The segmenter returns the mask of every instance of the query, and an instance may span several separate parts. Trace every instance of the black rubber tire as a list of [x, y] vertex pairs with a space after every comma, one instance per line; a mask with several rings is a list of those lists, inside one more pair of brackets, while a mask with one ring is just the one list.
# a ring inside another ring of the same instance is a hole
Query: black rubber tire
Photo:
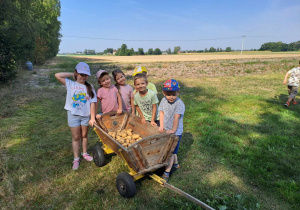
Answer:
[[101, 167], [104, 165], [105, 159], [104, 152], [100, 145], [98, 144], [96, 145], [95, 145], [93, 153], [93, 159], [96, 166]]
[[133, 197], [136, 193], [136, 186], [134, 181], [132, 177], [132, 176], [127, 173], [123, 172], [124, 173], [119, 174], [116, 179], [116, 186], [120, 195], [124, 197], [129, 198]]

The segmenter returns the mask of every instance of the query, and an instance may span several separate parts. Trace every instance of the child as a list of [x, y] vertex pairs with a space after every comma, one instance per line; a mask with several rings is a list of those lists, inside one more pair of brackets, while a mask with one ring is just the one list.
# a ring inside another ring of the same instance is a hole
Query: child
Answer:
[[178, 97], [180, 92], [180, 88], [178, 82], [173, 79], [165, 81], [163, 88], [163, 95], [166, 96], [162, 99], [158, 108], [159, 112], [160, 123], [159, 132], [163, 132], [165, 128], [166, 133], [173, 133], [179, 137], [179, 141], [171, 157], [168, 165], [165, 169], [165, 171], [162, 177], [167, 183], [173, 166], [176, 170], [179, 166], [177, 156], [179, 146], [183, 129], [183, 119], [185, 110], [185, 106], [182, 100]]
[[[97, 102], [96, 109], [100, 100], [101, 104], [101, 109], [102, 113], [105, 113], [113, 111], [117, 111], [118, 115], [122, 113], [122, 100], [120, 94], [118, 90], [115, 86], [111, 84], [111, 79], [108, 73], [104, 70], [99, 70], [96, 74], [96, 76], [100, 85], [100, 87], [97, 92]], [[97, 114], [95, 118], [100, 119], [101, 118], [101, 114]]]
[[[90, 75], [90, 69], [87, 63], [81, 62], [77, 64], [74, 73], [66, 72], [56, 73], [55, 76], [58, 81], [64, 85], [67, 89], [67, 93], [65, 107], [63, 107], [67, 110], [68, 116], [68, 124], [70, 128], [72, 135], [72, 144], [74, 156], [73, 166], [73, 170], [77, 170], [79, 166], [80, 160], [79, 156], [80, 144], [80, 139], [82, 142], [82, 155], [84, 159], [88, 161], [92, 161], [94, 159], [87, 153], [88, 135], [88, 125], [93, 125], [95, 121], [95, 109], [97, 100], [95, 92], [94, 87], [86, 81]], [[75, 79], [75, 82], [66, 78], [71, 77]]]
[[[297, 101], [296, 103], [295, 97], [296, 97], [299, 86], [300, 74], [300, 60], [299, 63], [299, 67], [294, 68], [288, 71], [285, 76], [283, 83], [283, 84], [287, 84], [289, 97], [288, 101], [285, 104], [286, 108], [287, 107], [289, 106], [291, 101], [295, 104], [295, 105], [299, 103]], [[288, 81], [288, 85], [287, 82], [287, 78], [290, 73], [291, 75]]]
[[147, 89], [147, 86], [148, 82], [146, 77], [145, 74], [139, 74], [135, 76], [134, 81], [135, 88], [138, 92], [134, 95], [134, 103], [135, 107], [141, 118], [142, 124], [146, 124], [146, 121], [151, 122], [151, 125], [159, 125], [159, 119], [157, 111], [157, 105], [159, 101], [158, 100], [157, 95], [154, 91]]
[[123, 110], [127, 112], [131, 112], [133, 115], [135, 112], [133, 98], [133, 89], [130, 85], [126, 84], [126, 80], [125, 75], [120, 69], [117, 69], [113, 71], [112, 74], [116, 83], [115, 85], [119, 91], [122, 98], [122, 106]]
[[[145, 67], [141, 66], [137, 66], [134, 70], [134, 72], [132, 76], [133, 76], [133, 78], [137, 75], [141, 73], [144, 74], [145, 74], [145, 75], [147, 79], [147, 71]], [[147, 89], [149, 89], [153, 91], [157, 94], [157, 90], [156, 87], [153, 83], [149, 82], [148, 81]], [[136, 90], [135, 89], [134, 94], [138, 91]]]

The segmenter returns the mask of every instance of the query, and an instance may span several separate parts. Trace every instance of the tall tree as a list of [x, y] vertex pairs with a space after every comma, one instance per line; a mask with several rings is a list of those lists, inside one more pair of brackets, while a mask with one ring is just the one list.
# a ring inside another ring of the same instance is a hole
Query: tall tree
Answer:
[[154, 55], [161, 55], [162, 53], [160, 49], [158, 48], [156, 48], [153, 52]]
[[181, 47], [179, 46], [175, 46], [174, 49], [174, 54], [178, 54], [178, 53], [181, 49]]

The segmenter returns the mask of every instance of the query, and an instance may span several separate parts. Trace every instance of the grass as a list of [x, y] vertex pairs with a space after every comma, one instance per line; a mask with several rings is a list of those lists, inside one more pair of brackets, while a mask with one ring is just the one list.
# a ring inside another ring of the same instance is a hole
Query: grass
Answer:
[[[299, 118], [300, 106], [292, 106], [287, 109], [283, 105], [287, 98], [286, 86], [281, 84], [284, 76], [282, 69], [275, 67], [279, 63], [285, 63], [287, 70], [298, 65], [294, 59], [285, 58], [284, 61], [271, 59], [267, 62], [254, 59], [246, 64], [249, 71], [244, 75], [239, 75], [195, 78], [178, 78], [181, 85], [180, 97], [186, 105], [186, 111], [184, 119], [184, 131], [178, 156], [181, 167], [170, 179], [170, 183], [211, 206], [216, 209], [300, 209], [300, 203], [300, 147], [299, 136], [300, 122]], [[82, 162], [79, 170], [75, 172], [71, 170], [72, 153], [71, 144], [71, 134], [67, 125], [66, 112], [64, 108], [66, 90], [60, 85], [49, 87], [42, 82], [40, 87], [29, 87], [25, 80], [32, 76], [31, 72], [25, 71], [18, 76], [23, 79], [11, 86], [1, 87], [0, 102], [0, 203], [1, 209], [168, 209], [201, 209], [193, 203], [167, 189], [163, 188], [156, 182], [146, 177], [136, 182], [137, 194], [133, 199], [125, 199], [120, 196], [115, 186], [115, 179], [119, 173], [129, 171], [122, 160], [116, 156], [108, 157], [106, 166], [99, 168], [92, 163]], [[72, 71], [78, 61], [70, 57], [59, 57], [57, 64], [47, 66], [51, 69], [48, 80], [54, 82], [53, 75], [59, 71]], [[94, 131], [89, 129], [89, 153], [99, 140]], [[100, 65], [108, 69], [111, 64], [90, 63], [93, 75]], [[231, 71], [231, 67], [226, 60], [221, 62], [216, 61], [215, 66], [223, 65], [227, 72]], [[161, 93], [162, 78], [151, 79]], [[272, 71], [256, 73], [254, 64]], [[97, 88], [96, 80], [91, 77], [90, 82]], [[116, 67], [124, 67], [119, 63]], [[158, 94], [160, 100], [163, 94]], [[208, 64], [215, 64], [212, 60]], [[128, 64], [123, 64], [125, 69]]]

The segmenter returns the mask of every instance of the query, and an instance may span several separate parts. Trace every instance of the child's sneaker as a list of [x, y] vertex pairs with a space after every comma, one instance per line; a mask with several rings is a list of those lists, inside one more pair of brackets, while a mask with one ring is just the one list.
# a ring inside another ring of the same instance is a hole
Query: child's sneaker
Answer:
[[83, 158], [87, 161], [89, 161], [89, 162], [93, 160], [93, 156], [92, 158], [88, 153], [84, 153], [83, 155], [82, 153]]
[[72, 169], [75, 170], [77, 170], [79, 167], [80, 162], [79, 157], [78, 159], [73, 161], [73, 165]]
[[299, 103], [295, 101], [294, 102], [293, 100], [293, 104], [296, 105]]
[[173, 164], [171, 171], [172, 173], [176, 171], [176, 170], [180, 168], [180, 165], [178, 164]]
[[178, 164], [173, 164], [173, 168], [178, 169], [180, 168], [180, 165]]
[[288, 102], [287, 102], [283, 105], [287, 107], [288, 107], [290, 103]]
[[162, 177], [162, 179], [163, 179], [166, 181], [164, 182], [168, 182], [170, 175], [170, 173], [166, 172], [165, 171]]

